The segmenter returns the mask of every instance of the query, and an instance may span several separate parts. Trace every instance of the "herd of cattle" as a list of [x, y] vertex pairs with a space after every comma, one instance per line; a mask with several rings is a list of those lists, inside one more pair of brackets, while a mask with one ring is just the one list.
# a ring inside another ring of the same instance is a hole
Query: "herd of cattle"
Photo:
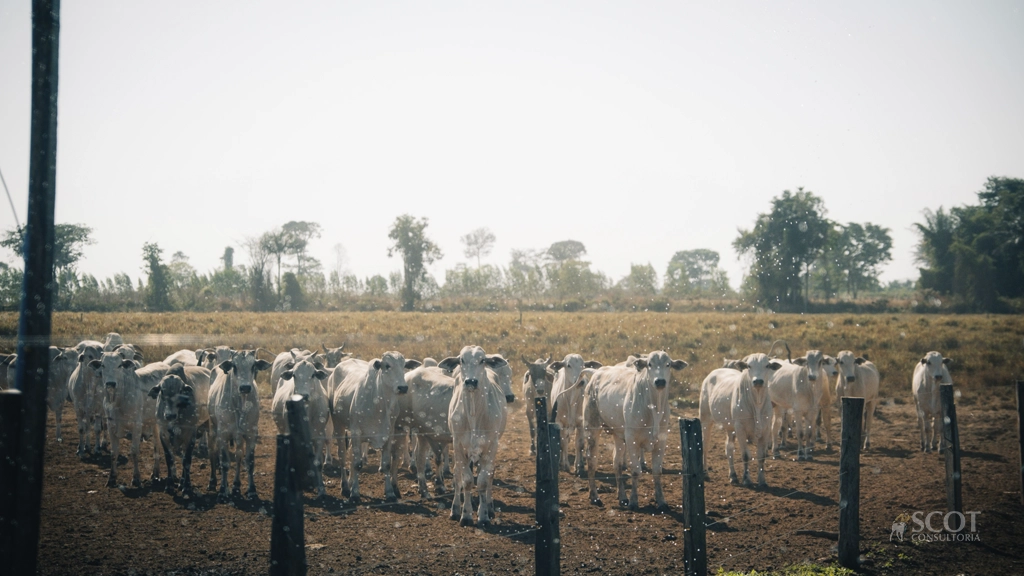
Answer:
[[[505, 358], [472, 345], [443, 360], [408, 360], [395, 350], [369, 361], [352, 358], [341, 347], [319, 351], [291, 349], [270, 361], [258, 358], [260, 350], [234, 350], [226, 346], [176, 352], [162, 361], [143, 365], [142, 351], [111, 332], [104, 342], [87, 340], [70, 349], [52, 347], [48, 403], [56, 418], [56, 439], [61, 442], [61, 411], [66, 400], [73, 402], [79, 433], [78, 456], [109, 447], [111, 466], [107, 485], [116, 486], [120, 439], [131, 440], [132, 485], [140, 485], [139, 455], [141, 439], [150, 439], [154, 446], [152, 479], [159, 478], [161, 448], [167, 467], [168, 488], [191, 492], [191, 460], [197, 444], [205, 444], [210, 460], [209, 490], [229, 499], [228, 475], [235, 463], [233, 493], [240, 494], [243, 459], [248, 476], [247, 498], [255, 498], [254, 457], [260, 411], [256, 374], [270, 369], [273, 419], [280, 433], [288, 431], [286, 401], [299, 395], [305, 402], [312, 433], [318, 496], [325, 495], [322, 467], [333, 459], [332, 442], [341, 471], [341, 495], [357, 502], [360, 497], [359, 476], [368, 446], [380, 452], [386, 500], [397, 500], [397, 469], [401, 461], [413, 460], [420, 495], [429, 497], [426, 474], [431, 469], [436, 491], [444, 494], [444, 469], [452, 471], [454, 494], [450, 516], [465, 525], [473, 524], [471, 491], [475, 480], [479, 500], [477, 524], [487, 525], [493, 513], [491, 487], [500, 438], [506, 428], [508, 405], [515, 400], [512, 369]], [[600, 505], [595, 479], [598, 433], [611, 433], [618, 501], [632, 510], [638, 508], [637, 483], [649, 452], [657, 507], [667, 507], [660, 477], [670, 429], [668, 385], [672, 372], [688, 365], [658, 350], [608, 366], [572, 353], [557, 361], [527, 359], [521, 389], [524, 397], [547, 396], [551, 420], [562, 425], [561, 470], [570, 471], [570, 442], [577, 474], [583, 474], [586, 461], [591, 503]], [[801, 357], [784, 360], [756, 353], [712, 371], [701, 383], [699, 413], [705, 440], [714, 424], [724, 428], [731, 483], [739, 482], [732, 459], [737, 441], [743, 454], [743, 484], [750, 485], [750, 447], [754, 448], [760, 486], [766, 485], [764, 463], [770, 443], [775, 458], [790, 428], [796, 439], [798, 460], [811, 459], [819, 420], [827, 444], [831, 444], [830, 413], [836, 398], [864, 397], [864, 448], [870, 447], [872, 415], [878, 400], [879, 374], [872, 362], [847, 350], [832, 357], [813, 349]], [[941, 435], [939, 383], [951, 383], [946, 359], [931, 351], [915, 367], [912, 382], [923, 451], [932, 451]], [[17, 356], [0, 357], [0, 384], [13, 385]], [[536, 453], [534, 410], [527, 409], [532, 453]], [[623, 472], [628, 470], [633, 482], [627, 499]], [[175, 455], [182, 455], [180, 485], [176, 473]], [[345, 470], [346, 449], [352, 449], [351, 466]], [[836, 376], [834, 397], [829, 382]]]

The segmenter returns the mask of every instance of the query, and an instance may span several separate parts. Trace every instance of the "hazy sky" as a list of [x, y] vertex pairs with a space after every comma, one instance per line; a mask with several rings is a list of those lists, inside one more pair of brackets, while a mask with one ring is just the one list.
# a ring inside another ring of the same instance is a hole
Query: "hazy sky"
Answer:
[[[595, 267], [618, 281], [633, 263], [652, 263], [661, 276], [675, 250], [716, 249], [735, 286], [743, 269], [730, 244], [781, 191], [802, 186], [823, 197], [832, 220], [878, 223], [892, 229], [894, 259], [882, 279], [916, 278], [913, 226], [923, 209], [969, 203], [989, 175], [1024, 176], [1024, 3], [1018, 2], [694, 2], [132, 2], [92, 0], [62, 3], [56, 221], [87, 224], [96, 230], [80, 269], [102, 278], [121, 272], [141, 276], [143, 242], [158, 242], [167, 257], [180, 249], [201, 273], [215, 268], [226, 244], [236, 246], [236, 262], [246, 262], [240, 241], [292, 220], [317, 221], [325, 231], [311, 251], [331, 270], [333, 244], [345, 245], [351, 270], [361, 277], [401, 269], [399, 260], [387, 257], [387, 230], [399, 213], [429, 217], [429, 234], [446, 254], [431, 270], [442, 283], [444, 270], [466, 260], [458, 237], [484, 225], [498, 236], [489, 263], [506, 265], [511, 248], [539, 248], [570, 238], [583, 242]], [[30, 65], [30, 2], [0, 1], [0, 165], [23, 222], [27, 211]], [[14, 219], [3, 202], [0, 229], [13, 228]]]

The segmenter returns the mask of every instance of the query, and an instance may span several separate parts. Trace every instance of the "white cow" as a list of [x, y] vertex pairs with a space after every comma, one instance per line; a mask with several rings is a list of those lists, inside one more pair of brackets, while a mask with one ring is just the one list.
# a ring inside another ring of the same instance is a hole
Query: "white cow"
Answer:
[[[398, 351], [391, 351], [370, 362], [354, 359], [346, 359], [336, 367], [330, 377], [328, 388], [333, 390], [331, 413], [335, 437], [338, 442], [338, 455], [342, 480], [342, 494], [357, 502], [361, 497], [359, 489], [359, 472], [363, 465], [362, 443], [366, 442], [381, 453], [381, 470], [384, 474], [384, 491], [386, 501], [397, 501], [397, 490], [394, 461], [392, 457], [392, 445], [398, 410], [398, 395], [407, 393], [408, 388], [404, 376], [405, 370], [419, 367], [421, 362], [406, 359]], [[350, 477], [346, 477], [344, 466], [345, 442], [338, 437], [348, 430], [353, 453]]]
[[537, 397], [547, 398], [550, 406], [550, 393], [552, 384], [554, 380], [554, 375], [548, 367], [551, 361], [550, 355], [546, 360], [538, 359], [532, 362], [523, 356], [522, 360], [527, 366], [527, 371], [524, 375], [522, 389], [523, 396], [528, 403], [525, 411], [528, 421], [531, 442], [530, 447], [530, 455], [536, 454], [536, 412], [530, 402]]
[[105, 421], [102, 386], [100, 375], [90, 367], [90, 363], [100, 359], [103, 354], [103, 344], [95, 341], [84, 341], [75, 346], [78, 353], [77, 364], [68, 380], [67, 393], [71, 397], [75, 412], [79, 435], [77, 455], [83, 459], [89, 450], [90, 428], [94, 437], [93, 453], [98, 455], [105, 440], [102, 433]]
[[71, 375], [78, 363], [79, 352], [74, 348], [62, 348], [50, 346], [49, 350], [51, 362], [48, 377], [47, 405], [54, 412], [56, 428], [56, 442], [62, 442], [62, 424], [63, 406], [69, 396], [68, 385]]
[[199, 367], [190, 367], [195, 380], [187, 374], [185, 366], [178, 364], [171, 367], [161, 380], [149, 392], [149, 397], [156, 401], [156, 419], [168, 473], [167, 491], [173, 493], [177, 480], [174, 453], [183, 449], [182, 474], [180, 486], [182, 493], [187, 495], [193, 492], [191, 480], [191, 468], [193, 452], [199, 431], [208, 418], [209, 371]]
[[398, 426], [407, 428], [411, 431], [414, 441], [414, 460], [418, 486], [421, 497], [425, 498], [429, 497], [426, 479], [426, 457], [428, 450], [432, 450], [435, 456], [435, 462], [433, 468], [435, 489], [438, 494], [443, 494], [445, 490], [443, 475], [443, 462], [446, 458], [452, 438], [448, 422], [448, 414], [456, 380], [438, 367], [421, 366], [406, 373], [405, 380], [408, 386], [408, 393], [399, 396], [399, 407]]
[[222, 501], [231, 497], [228, 488], [228, 475], [231, 463], [230, 449], [234, 447], [234, 458], [236, 466], [233, 493], [240, 494], [242, 460], [244, 456], [248, 470], [248, 487], [246, 495], [249, 499], [257, 498], [254, 476], [255, 445], [258, 438], [258, 426], [260, 410], [258, 391], [255, 381], [257, 372], [271, 368], [271, 363], [256, 358], [256, 350], [241, 350], [233, 352], [230, 359], [219, 363], [216, 368], [215, 379], [210, 391], [211, 457], [215, 462], [211, 467], [209, 490], [216, 490], [216, 471], [218, 463], [222, 474], [219, 497]]
[[813, 443], [813, 424], [817, 415], [819, 403], [821, 399], [821, 383], [826, 380], [822, 376], [821, 367], [824, 361], [824, 356], [820, 350], [810, 350], [803, 356], [790, 361], [780, 361], [781, 367], [772, 374], [769, 380], [769, 390], [774, 413], [772, 435], [772, 450], [774, 458], [780, 458], [780, 432], [784, 433], [783, 424], [786, 417], [792, 417], [797, 437], [797, 461], [810, 460]]
[[506, 360], [498, 355], [487, 355], [480, 346], [465, 346], [457, 357], [447, 357], [438, 364], [440, 368], [454, 371], [455, 383], [447, 420], [453, 439], [453, 476], [454, 494], [450, 518], [460, 518], [460, 526], [472, 525], [472, 509], [473, 463], [477, 465], [477, 489], [479, 500], [477, 514], [479, 526], [489, 525], [493, 506], [491, 490], [496, 454], [507, 420], [507, 404], [515, 400], [511, 390], [511, 371]]
[[152, 387], [160, 381], [171, 367], [159, 361], [140, 368], [139, 363], [133, 359], [134, 351], [131, 347], [122, 345], [109, 352], [104, 352], [100, 358], [89, 363], [90, 367], [99, 373], [103, 388], [103, 406], [106, 418], [111, 455], [111, 466], [107, 486], [117, 486], [117, 464], [121, 438], [128, 438], [131, 443], [131, 458], [133, 467], [132, 486], [142, 486], [138, 461], [141, 440], [145, 437], [154, 443], [153, 469], [151, 480], [159, 479], [159, 435], [156, 425], [156, 401], [148, 395]]
[[330, 414], [328, 397], [321, 382], [329, 377], [323, 366], [309, 355], [294, 362], [281, 375], [272, 404], [272, 412], [279, 434], [287, 434], [289, 430], [288, 415], [286, 404], [295, 394], [304, 400], [309, 423], [314, 460], [313, 465], [318, 491], [318, 499], [326, 495], [322, 474], [322, 456], [325, 438], [325, 430]]
[[[704, 380], [701, 387], [699, 411], [705, 447], [709, 442], [709, 434], [712, 424], [721, 424], [726, 434], [725, 448], [730, 472], [730, 482], [737, 484], [738, 480], [734, 464], [734, 444], [738, 441], [741, 445], [744, 471], [743, 484], [750, 487], [749, 461], [750, 457], [748, 444], [755, 445], [758, 468], [758, 485], [767, 487], [764, 466], [772, 425], [773, 414], [770, 393], [766, 384], [773, 372], [782, 366], [764, 354], [752, 354], [735, 364], [735, 368], [723, 368], [712, 371]], [[707, 471], [705, 450], [705, 471]]]
[[833, 404], [833, 394], [830, 383], [838, 374], [836, 358], [826, 355], [822, 364], [822, 371], [824, 378], [819, 384], [821, 394], [819, 402], [819, 418], [815, 420], [813, 436], [816, 442], [820, 439], [820, 431], [823, 430], [826, 443], [826, 449], [831, 449], [831, 416]]
[[[661, 474], [669, 430], [668, 384], [671, 378], [671, 370], [681, 370], [688, 364], [681, 360], [672, 360], [665, 351], [655, 351], [644, 357], [636, 358], [632, 363], [601, 368], [594, 371], [585, 387], [585, 399], [583, 407], [584, 432], [586, 437], [590, 499], [592, 504], [601, 505], [595, 483], [597, 434], [603, 429], [611, 433], [614, 440], [613, 464], [620, 503], [635, 511], [638, 507], [638, 486], [644, 450], [651, 450], [656, 506], [660, 509], [667, 509], [662, 487]], [[631, 492], [628, 501], [625, 495], [625, 480], [621, 473], [627, 464], [632, 480]], [[587, 374], [581, 372], [581, 381]]]
[[196, 350], [184, 349], [176, 352], [168, 356], [163, 362], [171, 366], [178, 364], [185, 366], [195, 366], [199, 365], [199, 356]]
[[563, 360], [552, 363], [549, 368], [556, 373], [551, 389], [549, 408], [549, 421], [561, 425], [561, 445], [560, 470], [571, 471], [568, 456], [570, 439], [575, 433], [575, 472], [579, 475], [584, 474], [583, 451], [584, 444], [582, 412], [583, 396], [583, 387], [575, 386], [584, 368], [601, 368], [601, 363], [594, 361], [584, 361], [580, 354], [567, 354]]
[[851, 351], [843, 350], [837, 356], [837, 362], [839, 373], [836, 386], [836, 397], [841, 406], [841, 399], [845, 397], [859, 397], [864, 398], [863, 428], [862, 429], [864, 450], [870, 448], [870, 434], [874, 411], [877, 405], [880, 379], [879, 373], [875, 365], [864, 357], [857, 357]]
[[943, 358], [942, 353], [935, 351], [930, 351], [917, 364], [913, 373], [912, 388], [916, 406], [919, 427], [921, 435], [921, 451], [928, 452], [937, 447], [940, 451], [945, 449], [945, 437], [943, 433], [944, 428], [941, 411], [940, 384], [953, 384], [947, 366], [953, 362], [950, 358]]

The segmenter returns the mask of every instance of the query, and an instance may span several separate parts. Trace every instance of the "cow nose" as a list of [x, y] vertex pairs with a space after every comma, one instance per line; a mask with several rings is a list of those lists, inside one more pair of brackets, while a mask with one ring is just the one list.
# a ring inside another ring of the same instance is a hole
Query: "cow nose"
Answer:
[[239, 386], [239, 390], [242, 394], [246, 394], [250, 393], [252, 389], [251, 385], [245, 384], [247, 385], [241, 385]]
[[309, 397], [309, 394], [302, 394], [301, 396], [303, 401], [308, 401]]
[[666, 379], [662, 378], [657, 378], [659, 379], [655, 379], [654, 383], [656, 387], [656, 388], [660, 389], [664, 388], [667, 384], [667, 383]]
[[855, 376], [847, 376], [846, 379], [847, 382], [854, 382], [855, 380]]
[[399, 394], [406, 394], [408, 391], [408, 385], [401, 385], [397, 387], [397, 390]]
[[478, 386], [478, 379], [472, 378], [474, 379], [469, 379], [465, 380], [464, 384], [469, 387], [473, 388], [477, 388]]
[[808, 374], [808, 379], [811, 381], [816, 381], [817, 378], [816, 375], [810, 374]]
[[512, 403], [515, 401], [515, 397], [514, 394], [508, 394], [510, 395], [506, 395], [505, 398], [507, 403]]
[[116, 388], [116, 381], [109, 381], [105, 383], [106, 387], [111, 388]]
[[753, 385], [757, 387], [763, 386], [764, 382], [765, 381], [761, 378], [757, 378], [753, 380]]

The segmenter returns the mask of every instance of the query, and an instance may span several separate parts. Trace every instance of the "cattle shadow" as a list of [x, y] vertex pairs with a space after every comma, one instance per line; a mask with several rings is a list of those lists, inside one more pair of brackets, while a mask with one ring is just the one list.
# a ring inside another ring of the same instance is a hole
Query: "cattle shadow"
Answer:
[[812, 493], [799, 490], [795, 491], [784, 487], [774, 486], [756, 489], [757, 491], [767, 493], [777, 497], [795, 500], [802, 500], [816, 505], [833, 507], [839, 505], [834, 499]]
[[961, 458], [970, 458], [979, 459], [985, 461], [1003, 463], [1007, 462], [1006, 458], [1002, 455], [984, 452], [961, 450]]
[[871, 449], [871, 453], [877, 455], [887, 457], [904, 459], [909, 458], [920, 451], [911, 450], [906, 448], [894, 447], [883, 447], [879, 448], [875, 448]]

